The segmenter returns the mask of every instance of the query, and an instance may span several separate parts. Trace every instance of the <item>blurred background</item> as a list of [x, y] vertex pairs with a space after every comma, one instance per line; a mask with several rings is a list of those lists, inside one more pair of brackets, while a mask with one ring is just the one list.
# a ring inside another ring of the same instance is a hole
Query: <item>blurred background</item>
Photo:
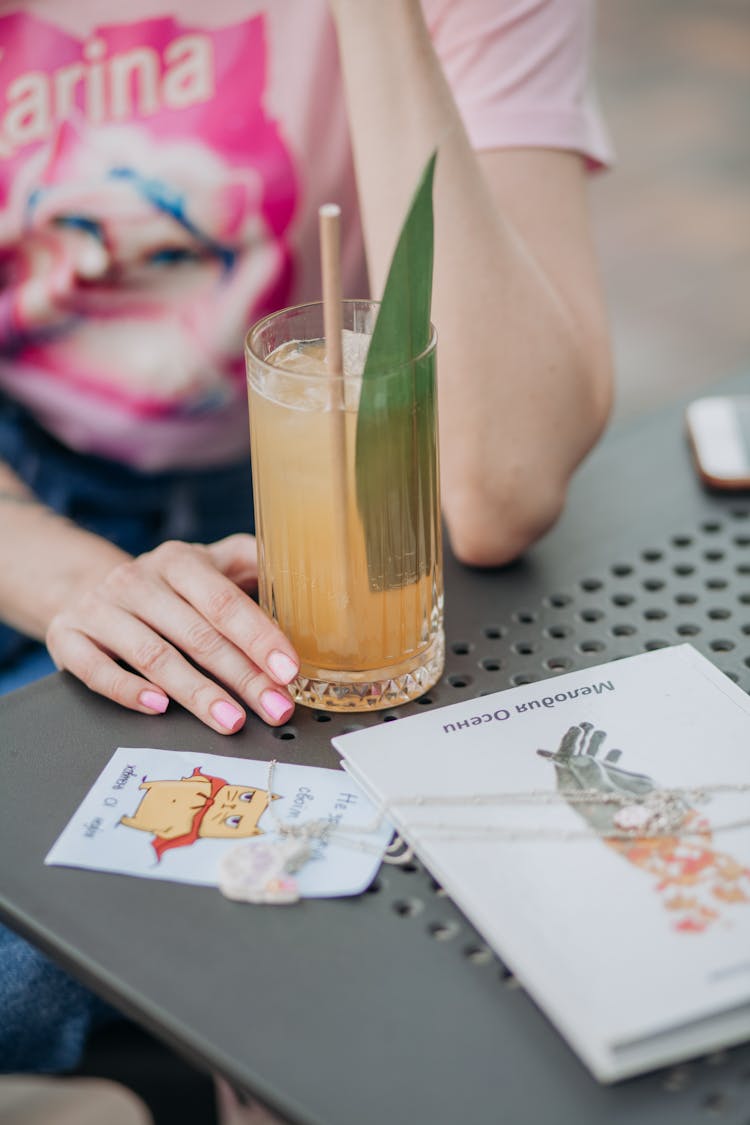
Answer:
[[615, 170], [596, 177], [591, 186], [597, 237], [614, 338], [618, 392], [615, 419], [622, 420], [688, 393], [705, 393], [717, 379], [750, 366], [750, 0], [598, 0], [595, 69], [599, 96], [616, 151]]

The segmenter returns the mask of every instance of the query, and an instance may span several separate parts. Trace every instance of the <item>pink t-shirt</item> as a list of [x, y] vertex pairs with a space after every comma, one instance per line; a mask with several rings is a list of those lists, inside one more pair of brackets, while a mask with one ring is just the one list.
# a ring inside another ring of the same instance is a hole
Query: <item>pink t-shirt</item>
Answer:
[[[0, 0], [0, 389], [26, 406], [52, 434], [71, 447], [149, 469], [227, 464], [245, 452], [248, 444], [242, 341], [248, 326], [267, 311], [320, 296], [316, 208], [328, 199], [341, 203], [344, 217], [342, 260], [346, 295], [367, 295], [364, 257], [336, 40], [326, 0], [184, 0], [170, 7], [162, 0], [130, 0], [103, 19], [104, 4], [95, 0]], [[592, 167], [608, 162], [608, 146], [587, 80], [591, 13], [588, 0], [423, 0], [430, 32], [475, 148], [538, 146], [578, 150]]]

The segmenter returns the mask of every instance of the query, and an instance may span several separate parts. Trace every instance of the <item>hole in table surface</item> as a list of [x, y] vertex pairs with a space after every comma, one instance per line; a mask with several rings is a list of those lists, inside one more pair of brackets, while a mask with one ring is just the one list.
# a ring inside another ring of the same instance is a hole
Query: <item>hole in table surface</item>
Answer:
[[536, 614], [526, 610], [522, 610], [514, 614], [514, 619], [518, 624], [529, 625], [536, 623]]
[[597, 639], [586, 639], [580, 643], [579, 647], [582, 652], [599, 652], [604, 651], [606, 647], [605, 643]]
[[397, 900], [393, 905], [393, 909], [396, 914], [402, 917], [413, 917], [419, 914], [422, 910], [424, 905], [421, 900], [414, 898]]
[[460, 931], [458, 924], [452, 921], [432, 922], [428, 927], [428, 932], [431, 937], [438, 941], [448, 941], [455, 937]]
[[280, 740], [293, 740], [297, 738], [297, 733], [295, 729], [290, 727], [283, 727], [279, 728], [275, 728], [273, 732], [274, 737]]
[[664, 1076], [662, 1080], [662, 1088], [669, 1093], [678, 1093], [686, 1089], [690, 1084], [692, 1077], [691, 1069], [687, 1066], [679, 1066], [670, 1069]]
[[495, 640], [504, 637], [505, 631], [502, 627], [494, 625], [486, 625], [483, 630], [483, 635], [488, 639]]
[[563, 639], [569, 636], [572, 631], [569, 626], [559, 625], [553, 625], [545, 630], [545, 634], [549, 637], [555, 639]]
[[729, 1105], [729, 1100], [726, 1095], [718, 1091], [714, 1091], [706, 1095], [702, 1101], [702, 1106], [706, 1111], [712, 1115], [722, 1115]]
[[494, 959], [494, 955], [490, 949], [485, 946], [469, 946], [464, 951], [465, 958], [473, 964], [482, 965], [491, 963]]

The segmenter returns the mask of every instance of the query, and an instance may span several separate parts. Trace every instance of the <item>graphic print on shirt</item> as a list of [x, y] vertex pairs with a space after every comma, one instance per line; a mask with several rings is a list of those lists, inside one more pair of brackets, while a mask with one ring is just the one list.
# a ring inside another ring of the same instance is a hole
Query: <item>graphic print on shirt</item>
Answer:
[[151, 842], [158, 862], [166, 851], [191, 845], [201, 838], [222, 839], [241, 839], [263, 834], [258, 822], [272, 800], [280, 799], [278, 794], [271, 795], [266, 789], [232, 784], [221, 778], [203, 773], [200, 767], [195, 767], [191, 775], [182, 779], [149, 781], [144, 777], [139, 787], [145, 793], [133, 815], [120, 817], [120, 825], [155, 834]]
[[242, 337], [255, 317], [287, 302], [292, 266], [286, 235], [295, 206], [295, 177], [290, 153], [264, 106], [267, 64], [264, 17], [257, 16], [230, 27], [200, 31], [168, 17], [100, 28], [82, 41], [38, 18], [19, 13], [0, 18], [0, 350], [28, 380], [54, 381], [136, 419], [199, 416], [227, 408], [243, 395]]

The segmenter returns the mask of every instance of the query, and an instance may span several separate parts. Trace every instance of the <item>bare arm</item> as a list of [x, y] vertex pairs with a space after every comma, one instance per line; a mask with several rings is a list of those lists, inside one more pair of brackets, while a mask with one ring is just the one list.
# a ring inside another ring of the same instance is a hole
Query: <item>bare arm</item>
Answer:
[[436, 254], [433, 318], [437, 326], [443, 509], [454, 550], [466, 563], [489, 566], [510, 560], [547, 529], [560, 514], [571, 473], [602, 432], [611, 404], [611, 364], [607, 328], [591, 241], [582, 160], [574, 154], [560, 151], [522, 149], [473, 152], [427, 30], [418, 0], [331, 0], [338, 34], [373, 293], [381, 292], [393, 247], [413, 189], [430, 152], [438, 147], [435, 194]]
[[163, 712], [172, 697], [221, 734], [232, 733], [244, 724], [245, 712], [238, 698], [274, 725], [287, 720], [294, 706], [283, 688], [295, 675], [298, 661], [290, 643], [245, 592], [257, 576], [255, 541], [249, 535], [234, 535], [209, 546], [171, 542], [135, 559], [107, 541], [74, 525], [42, 505], [6, 464], [0, 462], [0, 618], [32, 637], [46, 641], [57, 667], [68, 669], [92, 689], [130, 708], [149, 714]]
[[113, 545], [76, 527], [44, 506], [5, 463], [0, 462], [0, 600], [0, 617], [21, 632], [42, 641], [50, 621], [66, 602], [80, 593], [84, 584], [104, 577], [115, 565], [129, 557]]

